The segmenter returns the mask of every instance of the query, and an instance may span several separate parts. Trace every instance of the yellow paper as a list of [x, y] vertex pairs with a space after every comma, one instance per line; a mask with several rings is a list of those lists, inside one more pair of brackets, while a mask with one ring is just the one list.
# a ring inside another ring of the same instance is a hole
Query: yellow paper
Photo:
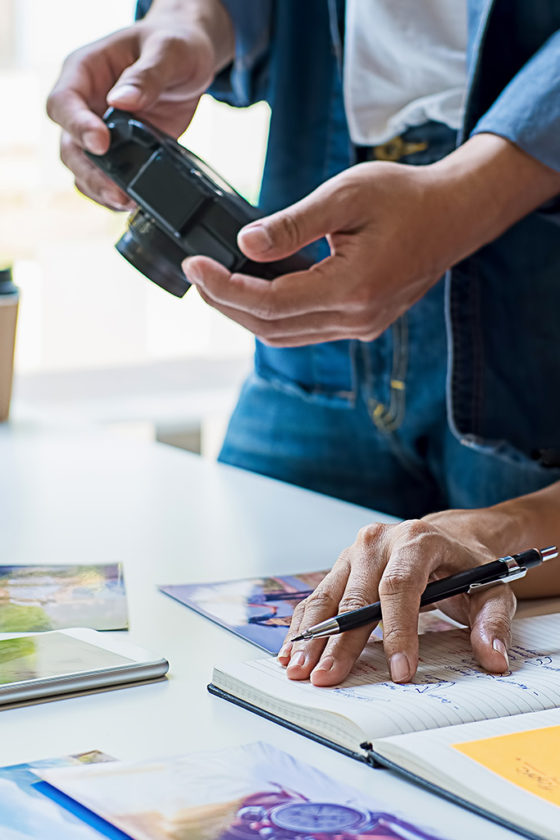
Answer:
[[560, 806], [560, 726], [552, 726], [544, 728], [526, 731], [469, 742], [454, 744], [453, 747], [505, 779], [553, 804]]

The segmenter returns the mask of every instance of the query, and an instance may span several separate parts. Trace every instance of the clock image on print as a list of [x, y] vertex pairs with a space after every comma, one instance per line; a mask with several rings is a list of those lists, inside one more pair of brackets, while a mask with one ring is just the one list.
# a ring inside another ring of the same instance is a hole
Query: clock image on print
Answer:
[[324, 833], [338, 834], [344, 832], [357, 831], [369, 822], [369, 815], [352, 807], [334, 803], [309, 802], [309, 801], [282, 804], [273, 809], [269, 815], [270, 822], [279, 828], [293, 832]]

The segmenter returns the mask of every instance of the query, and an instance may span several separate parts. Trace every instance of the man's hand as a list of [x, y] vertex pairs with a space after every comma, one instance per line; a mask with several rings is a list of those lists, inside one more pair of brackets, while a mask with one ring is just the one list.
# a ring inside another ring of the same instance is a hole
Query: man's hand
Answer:
[[[383, 642], [391, 678], [399, 684], [413, 679], [418, 663], [418, 618], [420, 597], [429, 582], [495, 560], [496, 556], [465, 528], [458, 527], [456, 512], [450, 511], [453, 528], [445, 529], [445, 512], [439, 514], [439, 527], [427, 519], [406, 521], [397, 525], [374, 524], [361, 530], [352, 546], [343, 552], [332, 569], [311, 596], [296, 607], [287, 639], [309, 627], [338, 613], [356, 609], [380, 599], [383, 613]], [[470, 595], [462, 594], [438, 603], [438, 607], [456, 620], [468, 626], [474, 655], [482, 667], [494, 674], [508, 670], [507, 650], [511, 640], [511, 622], [516, 606], [515, 596], [507, 584], [499, 584]], [[306, 642], [287, 642], [279, 653], [279, 661], [286, 666], [288, 678], [299, 680], [310, 678], [314, 686], [336, 685], [346, 678], [373, 630], [371, 625], [325, 639]]]
[[[486, 508], [446, 510], [396, 525], [373, 524], [361, 530], [352, 546], [346, 549], [313, 594], [296, 608], [286, 642], [278, 657], [292, 679], [310, 679], [317, 686], [336, 685], [346, 677], [367, 641], [373, 626], [360, 628], [329, 638], [291, 644], [289, 639], [316, 623], [339, 613], [382, 600], [384, 646], [392, 679], [401, 683], [413, 678], [418, 662], [418, 613], [420, 597], [429, 582], [535, 546], [560, 545], [560, 481], [539, 491]], [[510, 640], [511, 619], [515, 610], [515, 597], [509, 585], [502, 583], [470, 595], [463, 594], [438, 603], [438, 607], [455, 619], [468, 626], [474, 655], [483, 668], [492, 672], [502, 672], [508, 668], [507, 650]], [[519, 598], [560, 597], [560, 564], [558, 560], [540, 566], [511, 585]]]
[[77, 188], [91, 198], [113, 209], [130, 209], [131, 203], [128, 197], [83, 155], [83, 148], [97, 154], [104, 154], [109, 146], [109, 132], [101, 117], [109, 105], [131, 111], [175, 137], [179, 136], [190, 123], [200, 97], [212, 81], [217, 70], [226, 64], [233, 54], [233, 31], [229, 17], [219, 0], [156, 0], [144, 20], [79, 49], [68, 57], [47, 102], [48, 115], [62, 127], [61, 160], [73, 171]]
[[373, 340], [414, 303], [453, 265], [497, 236], [531, 210], [560, 191], [560, 175], [529, 156], [507, 140], [491, 134], [479, 134], [437, 164], [420, 167], [380, 162], [359, 164], [335, 176], [297, 204], [242, 229], [238, 240], [241, 250], [252, 260], [264, 262], [283, 258], [326, 235], [332, 254], [309, 270], [277, 278], [271, 282], [239, 274], [232, 274], [209, 258], [193, 257], [184, 261], [183, 270], [206, 302], [242, 325], [270, 346], [289, 347], [339, 339]]

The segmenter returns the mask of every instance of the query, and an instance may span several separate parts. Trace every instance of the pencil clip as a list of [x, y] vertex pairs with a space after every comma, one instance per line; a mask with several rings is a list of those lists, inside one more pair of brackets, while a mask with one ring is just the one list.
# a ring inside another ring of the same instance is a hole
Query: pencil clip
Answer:
[[519, 567], [519, 568], [507, 575], [507, 577], [485, 582], [475, 583], [471, 584], [467, 592], [467, 595], [477, 591], [482, 588], [486, 588], [494, 586], [498, 584], [508, 583], [514, 580], [520, 579], [526, 575], [527, 571], [526, 567]]

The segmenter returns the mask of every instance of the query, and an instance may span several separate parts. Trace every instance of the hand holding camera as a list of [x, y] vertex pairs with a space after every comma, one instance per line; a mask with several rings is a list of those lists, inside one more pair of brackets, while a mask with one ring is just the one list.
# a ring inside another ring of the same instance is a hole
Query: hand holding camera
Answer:
[[237, 247], [237, 235], [243, 226], [259, 217], [259, 212], [205, 163], [164, 133], [127, 112], [110, 109], [103, 118], [110, 134], [110, 146], [105, 155], [96, 155], [86, 152], [87, 157], [136, 203], [138, 208], [129, 218], [128, 229], [115, 247], [135, 267], [159, 286], [181, 298], [190, 285], [181, 268], [183, 259], [194, 255], [210, 257], [232, 272], [254, 275], [269, 280], [279, 275], [304, 270], [312, 263], [300, 253], [277, 262], [255, 263], [248, 259]]
[[216, 0], [192, 0], [177, 7], [175, 0], [158, 0], [143, 20], [77, 50], [68, 56], [47, 103], [48, 115], [62, 127], [61, 159], [74, 174], [77, 188], [90, 198], [112, 209], [130, 209], [130, 198], [84, 156], [84, 148], [96, 154], [105, 154], [110, 144], [109, 130], [101, 118], [108, 104], [128, 109], [174, 137], [178, 137], [190, 123], [200, 97], [207, 88], [217, 71], [228, 62], [233, 54], [233, 30], [225, 8]]

